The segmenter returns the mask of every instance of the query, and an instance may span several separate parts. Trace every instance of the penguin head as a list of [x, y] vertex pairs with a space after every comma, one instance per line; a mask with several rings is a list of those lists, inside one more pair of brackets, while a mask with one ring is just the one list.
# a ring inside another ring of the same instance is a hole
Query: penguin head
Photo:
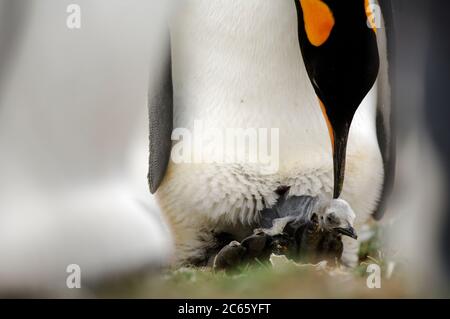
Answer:
[[320, 216], [319, 222], [321, 227], [322, 228], [328, 231], [333, 231], [343, 235], [348, 236], [352, 238], [357, 239], [357, 235], [354, 227], [354, 223], [356, 216], [354, 212], [350, 206], [347, 202], [341, 199], [333, 199], [326, 207]]
[[300, 47], [307, 72], [318, 99], [318, 105], [321, 109], [328, 127], [333, 153], [334, 175], [334, 198], [339, 198], [342, 189], [344, 177], [346, 148], [348, 135], [353, 117], [359, 105], [375, 83], [378, 74], [379, 60], [376, 31], [368, 21], [368, 0], [295, 0], [298, 18], [298, 34]]

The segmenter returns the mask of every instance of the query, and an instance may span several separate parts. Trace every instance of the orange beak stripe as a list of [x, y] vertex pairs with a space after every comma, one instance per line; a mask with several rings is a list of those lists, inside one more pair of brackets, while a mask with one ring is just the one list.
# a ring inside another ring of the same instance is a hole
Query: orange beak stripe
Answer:
[[335, 22], [333, 15], [330, 9], [327, 4], [320, 0], [299, 0], [302, 8], [303, 12], [305, 27], [306, 32], [308, 39], [312, 45], [316, 46], [320, 46], [327, 41], [334, 26]]
[[326, 112], [326, 111], [325, 107], [323, 103], [319, 98], [319, 103], [328, 128], [330, 140], [332, 145], [333, 153], [335, 144], [334, 139], [334, 133], [333, 128]]

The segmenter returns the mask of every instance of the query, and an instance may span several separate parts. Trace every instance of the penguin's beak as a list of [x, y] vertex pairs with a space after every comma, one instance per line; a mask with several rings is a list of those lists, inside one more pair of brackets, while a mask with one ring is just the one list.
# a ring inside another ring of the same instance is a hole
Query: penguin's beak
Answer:
[[333, 136], [332, 143], [333, 153], [333, 160], [334, 182], [334, 198], [338, 198], [340, 195], [343, 188], [346, 160], [346, 154], [347, 144], [350, 126], [352, 118], [347, 121], [343, 121], [338, 124], [333, 125], [332, 128], [333, 133], [329, 133]]
[[341, 234], [347, 236], [356, 240], [358, 237], [355, 230], [352, 226], [347, 226], [349, 227], [341, 228], [337, 228], [336, 231]]

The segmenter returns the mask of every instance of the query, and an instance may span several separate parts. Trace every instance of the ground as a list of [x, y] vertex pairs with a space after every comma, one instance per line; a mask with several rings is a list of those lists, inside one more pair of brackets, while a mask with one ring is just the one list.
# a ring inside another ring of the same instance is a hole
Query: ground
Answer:
[[[134, 276], [111, 283], [100, 285], [94, 288], [96, 297], [143, 298], [356, 298], [401, 298], [416, 297], [409, 292], [401, 275], [401, 265], [396, 264], [391, 276], [387, 279], [389, 266], [380, 243], [380, 234], [382, 230], [377, 226], [372, 226], [372, 236], [362, 246], [360, 252], [360, 264], [357, 268], [350, 270], [332, 267], [320, 270], [313, 266], [284, 265], [275, 267], [269, 262], [257, 262], [253, 265], [240, 267], [232, 273], [216, 272], [209, 268], [185, 268], [174, 270], [167, 270], [160, 274], [149, 274]], [[381, 289], [369, 289], [366, 282], [369, 275], [367, 268], [369, 264], [378, 264], [381, 268]]]

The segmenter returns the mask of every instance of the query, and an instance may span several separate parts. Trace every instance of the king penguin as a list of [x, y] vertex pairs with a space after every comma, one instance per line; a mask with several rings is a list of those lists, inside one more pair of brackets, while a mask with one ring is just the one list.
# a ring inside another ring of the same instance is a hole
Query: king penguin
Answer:
[[[386, 24], [379, 10], [371, 17], [373, 4], [366, 0], [341, 1], [337, 0], [285, 0], [277, 1], [255, 0], [191, 0], [180, 3], [169, 25], [167, 58], [162, 67], [161, 80], [149, 92], [150, 151], [148, 176], [150, 191], [154, 193], [172, 231], [176, 246], [174, 264], [201, 263], [213, 243], [215, 232], [225, 231], [236, 235], [258, 222], [262, 210], [273, 206], [284, 191], [290, 196], [323, 196], [345, 199], [356, 213], [355, 229], [359, 228], [372, 218], [381, 218], [393, 175], [394, 158]], [[176, 162], [170, 155], [175, 142], [171, 138], [174, 127], [194, 131], [196, 120], [216, 129], [278, 128], [278, 166], [277, 172], [262, 173], [254, 163], [219, 163], [213, 160], [215, 143], [203, 143], [203, 161], [194, 163]], [[353, 266], [357, 261], [358, 241], [344, 240], [343, 262]], [[382, 10], [389, 10], [387, 1], [381, 3]]]

